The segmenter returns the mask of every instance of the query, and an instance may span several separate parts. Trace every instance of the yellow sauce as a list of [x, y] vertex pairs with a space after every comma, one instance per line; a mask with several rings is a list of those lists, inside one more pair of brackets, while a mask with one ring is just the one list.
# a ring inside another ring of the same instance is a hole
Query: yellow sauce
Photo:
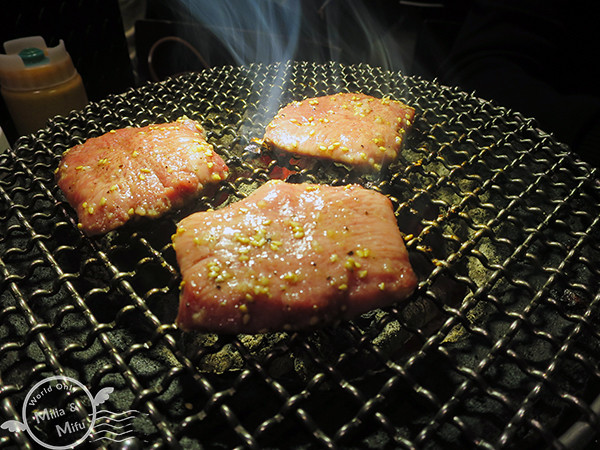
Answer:
[[73, 78], [61, 84], [47, 88], [28, 91], [15, 91], [2, 88], [1, 92], [19, 135], [29, 134], [43, 127], [48, 119], [56, 115], [65, 115], [74, 110], [81, 110], [87, 103], [87, 95], [80, 75], [76, 74]]
[[32, 133], [46, 125], [47, 120], [57, 115], [66, 115], [72, 111], [81, 109], [86, 105], [88, 100], [82, 80], [64, 46], [63, 40], [57, 47], [47, 48], [45, 42], [39, 35], [5, 42], [6, 55], [0, 55], [0, 90], [17, 130], [20, 135]]

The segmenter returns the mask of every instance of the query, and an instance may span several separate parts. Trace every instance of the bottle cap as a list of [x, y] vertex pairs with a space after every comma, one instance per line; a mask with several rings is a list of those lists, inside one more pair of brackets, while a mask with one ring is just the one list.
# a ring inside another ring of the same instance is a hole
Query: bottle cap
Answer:
[[42, 36], [32, 36], [4, 42], [4, 47], [6, 54], [0, 54], [0, 85], [6, 89], [16, 91], [24, 91], [48, 88], [65, 82], [76, 76], [77, 72], [67, 51], [62, 40], [54, 47], [48, 48]]
[[34, 47], [29, 47], [31, 48], [26, 48], [20, 51], [18, 55], [23, 61], [26, 67], [44, 64], [50, 62], [49, 58], [47, 58], [42, 50]]

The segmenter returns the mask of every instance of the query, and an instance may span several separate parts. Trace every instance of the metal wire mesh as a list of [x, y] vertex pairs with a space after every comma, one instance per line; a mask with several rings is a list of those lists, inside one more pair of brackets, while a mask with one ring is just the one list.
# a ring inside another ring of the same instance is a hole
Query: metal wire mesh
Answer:
[[[453, 88], [364, 65], [297, 63], [217, 68], [148, 85], [88, 106], [83, 112], [56, 118], [35, 135], [21, 138], [13, 151], [0, 156], [0, 397], [3, 420], [20, 420], [21, 404], [32, 385], [51, 374], [71, 376], [95, 391], [107, 386], [116, 388], [105, 406], [113, 410], [137, 409], [145, 413], [134, 422], [133, 440], [147, 447], [174, 446], [220, 448], [246, 447], [443, 448], [561, 448], [572, 441], [585, 442], [599, 425], [594, 399], [600, 392], [598, 313], [600, 190], [595, 170], [573, 158], [566, 148], [536, 128], [534, 121]], [[306, 332], [229, 336], [181, 332], [174, 327], [180, 279], [170, 239], [177, 221], [189, 213], [241, 199], [284, 167], [292, 171], [289, 180], [343, 184], [355, 181], [390, 196], [420, 285], [409, 302], [369, 313], [356, 320]], [[155, 221], [138, 221], [99, 238], [86, 238], [76, 226], [77, 218], [54, 183], [53, 174], [63, 150], [113, 129], [174, 120], [183, 114], [203, 122], [209, 138], [233, 172], [216, 193]], [[259, 138], [278, 108], [289, 101], [336, 92], [359, 92], [401, 100], [417, 108], [415, 122], [399, 160], [376, 174], [356, 173], [345, 167], [317, 161], [304, 168], [285, 160], [257, 158], [252, 149], [252, 138]], [[0, 434], [0, 446], [33, 446], [26, 432]]]

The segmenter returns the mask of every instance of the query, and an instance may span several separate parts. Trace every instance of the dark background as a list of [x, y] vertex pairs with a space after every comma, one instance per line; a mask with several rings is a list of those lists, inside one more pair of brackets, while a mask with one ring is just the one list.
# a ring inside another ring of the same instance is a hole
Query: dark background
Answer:
[[[453, 85], [537, 119], [542, 129], [555, 135], [592, 164], [600, 165], [600, 99], [598, 83], [600, 73], [596, 61], [600, 42], [596, 24], [598, 8], [595, 2], [459, 0], [372, 1], [302, 0], [299, 44], [292, 58], [322, 62], [334, 60], [347, 64], [364, 62]], [[43, 35], [48, 46], [55, 46], [62, 39], [84, 81], [90, 102], [173, 75], [220, 65], [270, 61], [275, 55], [248, 54], [243, 61], [233, 55], [215, 33], [177, 0], [145, 0], [141, 9], [137, 0], [27, 0], [7, 3], [0, 18], [0, 41], [33, 35]], [[286, 37], [277, 35], [277, 31], [250, 25], [237, 28], [240, 38], [251, 45], [258, 34], [269, 34], [285, 43]], [[12, 144], [17, 137], [4, 103], [0, 99], [0, 124]], [[258, 0], [260, 4], [271, 3], [275, 19], [286, 14], [286, 0]], [[191, 6], [206, 5], [205, 0], [197, 0]], [[222, 2], [237, 5], [245, 2]]]

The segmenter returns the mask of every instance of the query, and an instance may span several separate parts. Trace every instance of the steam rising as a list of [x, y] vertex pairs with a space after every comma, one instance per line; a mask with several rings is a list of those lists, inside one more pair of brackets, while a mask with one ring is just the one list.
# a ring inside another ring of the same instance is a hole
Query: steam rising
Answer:
[[[170, 4], [181, 21], [196, 23], [213, 34], [228, 53], [235, 65], [243, 66], [252, 63], [272, 64], [276, 62], [285, 63], [292, 60], [320, 63], [332, 61], [344, 64], [365, 63], [386, 69], [404, 70], [403, 58], [406, 54], [396, 37], [397, 25], [399, 18], [389, 2], [383, 10], [377, 1], [363, 3], [359, 0], [222, 0], [177, 0]], [[272, 115], [280, 106], [282, 89], [288, 77], [289, 64], [279, 64], [275, 87], [269, 92], [262, 92], [262, 106]]]
[[393, 70], [404, 69], [404, 60], [410, 50], [399, 43], [396, 25], [401, 19], [394, 9], [382, 8], [379, 2], [364, 2], [357, 0], [342, 1], [330, 0], [317, 1], [283, 0], [230, 0], [221, 1], [179, 0], [171, 5], [181, 20], [198, 23], [214, 34], [227, 49], [236, 65], [246, 65], [254, 62], [266, 64], [294, 60], [305, 60], [317, 62], [335, 61], [346, 64], [363, 62]]
[[229, 1], [206, 1], [180, 0], [180, 4], [189, 17], [198, 22], [215, 34], [226, 47], [237, 65], [243, 65], [253, 62], [260, 62], [269, 63], [275, 61], [285, 61], [291, 59], [297, 46], [302, 12], [299, 0], [283, 1], [285, 2], [235, 0]]

